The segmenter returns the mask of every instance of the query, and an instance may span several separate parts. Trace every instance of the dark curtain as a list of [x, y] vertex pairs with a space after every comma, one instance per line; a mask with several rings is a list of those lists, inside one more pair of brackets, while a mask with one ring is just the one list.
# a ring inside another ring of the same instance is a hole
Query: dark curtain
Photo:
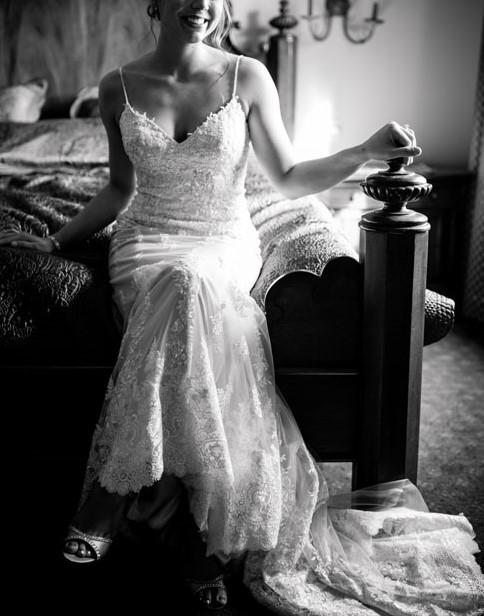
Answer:
[[469, 218], [469, 240], [468, 240], [463, 303], [463, 316], [484, 326], [484, 33], [481, 44], [481, 50], [473, 138], [470, 160], [471, 169], [475, 175]]

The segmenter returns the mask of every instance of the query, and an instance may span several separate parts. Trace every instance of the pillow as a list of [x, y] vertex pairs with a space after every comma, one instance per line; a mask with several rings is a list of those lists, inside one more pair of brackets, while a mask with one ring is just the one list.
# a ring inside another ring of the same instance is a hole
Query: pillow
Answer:
[[37, 78], [25, 83], [12, 86], [8, 86], [0, 89], [0, 121], [7, 121], [27, 123], [36, 122], [40, 116], [41, 109], [45, 101], [48, 84], [46, 79]]
[[80, 117], [99, 117], [99, 91], [98, 87], [87, 87], [80, 90], [70, 108], [69, 114], [71, 118]]

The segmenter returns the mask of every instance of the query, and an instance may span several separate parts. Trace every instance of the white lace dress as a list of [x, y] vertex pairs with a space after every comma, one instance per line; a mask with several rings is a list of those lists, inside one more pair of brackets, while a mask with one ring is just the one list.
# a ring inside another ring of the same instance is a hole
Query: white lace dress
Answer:
[[276, 392], [270, 344], [265, 317], [249, 293], [259, 274], [261, 259], [257, 234], [251, 220], [243, 192], [250, 139], [245, 114], [236, 95], [236, 70], [232, 97], [181, 143], [173, 139], [154, 121], [132, 108], [127, 97], [120, 121], [123, 143], [137, 174], [137, 191], [128, 208], [120, 215], [110, 251], [110, 276], [116, 303], [123, 316], [124, 332], [119, 357], [111, 378], [101, 416], [94, 435], [87, 472], [86, 487], [95, 479], [109, 491], [126, 495], [156, 483], [165, 472], [180, 478], [188, 492], [191, 512], [207, 543], [207, 552], [225, 559], [246, 553], [244, 581], [256, 597], [278, 613], [332, 616], [379, 614], [427, 616], [476, 615], [484, 600], [483, 578], [472, 554], [478, 550], [470, 522], [464, 517], [429, 513], [416, 487], [408, 481], [397, 481], [352, 495], [363, 504], [373, 503], [374, 511], [329, 507], [325, 480], [305, 446], [289, 409]]

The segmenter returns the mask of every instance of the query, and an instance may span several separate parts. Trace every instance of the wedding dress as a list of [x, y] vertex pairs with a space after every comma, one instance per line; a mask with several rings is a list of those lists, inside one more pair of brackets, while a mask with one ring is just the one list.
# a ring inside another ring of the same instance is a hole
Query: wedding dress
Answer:
[[123, 317], [123, 336], [119, 357], [110, 380], [103, 409], [93, 439], [86, 477], [86, 491], [95, 480], [110, 492], [129, 494], [156, 483], [164, 472], [179, 477], [187, 491], [191, 512], [207, 544], [207, 552], [225, 560], [245, 554], [244, 581], [255, 597], [280, 614], [339, 616], [381, 614], [413, 616], [476, 615], [484, 604], [484, 582], [473, 555], [478, 549], [470, 522], [462, 515], [430, 514], [417, 488], [409, 480], [397, 481], [352, 493], [352, 504], [366, 509], [351, 508], [344, 498], [329, 500], [325, 479], [306, 447], [289, 408], [276, 391], [269, 337], [264, 314], [249, 294], [261, 267], [258, 235], [251, 221], [243, 190], [250, 142], [245, 114], [236, 92], [239, 57], [234, 70], [232, 96], [183, 141], [177, 142], [153, 120], [131, 107], [120, 68], [125, 104], [119, 123], [124, 146], [136, 170], [137, 192], [126, 210], [119, 217], [110, 252], [110, 274], [115, 302]]

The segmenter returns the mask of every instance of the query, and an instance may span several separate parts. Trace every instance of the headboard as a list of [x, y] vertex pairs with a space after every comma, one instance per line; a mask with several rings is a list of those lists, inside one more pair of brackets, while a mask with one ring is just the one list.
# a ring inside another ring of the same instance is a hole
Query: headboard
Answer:
[[154, 44], [149, 28], [149, 21], [145, 13], [146, 3], [135, 0], [5, 0], [1, 3], [2, 21], [6, 30], [0, 33], [4, 46], [2, 56], [7, 62], [0, 64], [0, 85], [11, 85], [41, 76], [48, 80], [50, 96], [64, 96], [74, 95], [83, 87], [97, 85], [102, 75], [136, 56], [147, 52]]

